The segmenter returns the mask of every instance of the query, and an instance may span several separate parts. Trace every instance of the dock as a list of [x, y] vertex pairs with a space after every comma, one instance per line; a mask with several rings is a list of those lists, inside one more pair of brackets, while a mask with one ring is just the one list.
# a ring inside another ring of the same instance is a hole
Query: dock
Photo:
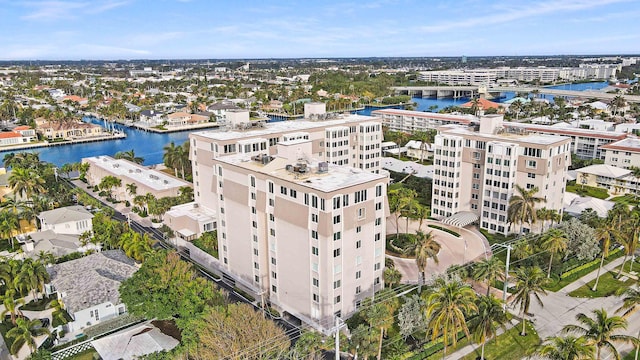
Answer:
[[15, 151], [49, 147], [55, 146], [68, 145], [96, 142], [123, 139], [127, 137], [126, 133], [121, 132], [117, 132], [109, 135], [84, 138], [70, 140], [51, 142], [45, 141], [34, 143], [25, 144], [17, 145], [12, 145], [0, 147], [0, 152]]

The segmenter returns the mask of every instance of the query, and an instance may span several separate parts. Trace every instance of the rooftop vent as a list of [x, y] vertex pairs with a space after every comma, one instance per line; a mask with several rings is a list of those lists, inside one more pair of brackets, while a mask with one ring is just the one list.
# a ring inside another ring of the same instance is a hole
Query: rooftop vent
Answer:
[[318, 165], [318, 173], [327, 173], [328, 171], [328, 162], [320, 162]]
[[154, 180], [159, 180], [159, 177], [157, 175], [151, 174], [150, 173], [149, 178], [150, 178]]

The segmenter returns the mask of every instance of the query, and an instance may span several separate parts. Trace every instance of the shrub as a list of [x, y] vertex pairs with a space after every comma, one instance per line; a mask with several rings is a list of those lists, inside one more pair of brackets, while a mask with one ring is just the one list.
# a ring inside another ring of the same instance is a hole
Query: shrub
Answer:
[[428, 227], [440, 230], [448, 233], [453, 235], [457, 237], [461, 237], [462, 236], [458, 233], [450, 229], [436, 225], [430, 224], [429, 223]]

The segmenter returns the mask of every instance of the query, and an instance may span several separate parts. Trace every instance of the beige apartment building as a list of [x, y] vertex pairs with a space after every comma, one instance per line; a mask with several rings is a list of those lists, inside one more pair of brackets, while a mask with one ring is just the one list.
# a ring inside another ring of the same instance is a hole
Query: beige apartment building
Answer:
[[[480, 117], [480, 128], [477, 132], [465, 127], [455, 126], [442, 127], [435, 139], [434, 150], [434, 170], [432, 206], [432, 216], [441, 219], [449, 218], [456, 214], [474, 214], [481, 228], [491, 232], [504, 234], [520, 231], [519, 227], [514, 225], [509, 228], [507, 217], [508, 202], [512, 195], [516, 194], [515, 184], [527, 189], [536, 187], [540, 190], [536, 195], [545, 201], [537, 206], [562, 212], [567, 170], [571, 160], [570, 153], [570, 139], [566, 137], [546, 135], [514, 134], [505, 132], [502, 124], [503, 118], [499, 115]], [[524, 224], [523, 232], [540, 232], [543, 224], [539, 223], [530, 228], [529, 224]]]
[[621, 168], [626, 169], [633, 167], [640, 167], [640, 139], [636, 137], [628, 137], [628, 138], [613, 142], [601, 147], [605, 154], [604, 164], [614, 166]]
[[235, 127], [226, 131], [203, 131], [190, 134], [196, 202], [198, 209], [203, 209], [216, 216], [221, 267], [236, 280], [236, 284], [260, 296], [280, 310], [292, 314], [322, 331], [332, 328], [335, 315], [347, 317], [354, 312], [360, 301], [382, 287], [387, 207], [386, 198], [387, 175], [380, 168], [381, 120], [372, 117], [352, 115], [326, 116], [323, 106], [311, 103], [305, 120], [282, 122], [246, 127], [249, 121], [247, 111], [228, 112], [227, 117]]
[[471, 115], [456, 115], [435, 113], [418, 111], [414, 111], [395, 109], [383, 109], [372, 111], [371, 115], [382, 119], [383, 125], [387, 127], [391, 130], [412, 133], [416, 131], [424, 131], [437, 128], [444, 125], [455, 124], [464, 125], [468, 125], [473, 122], [477, 122], [477, 118]]

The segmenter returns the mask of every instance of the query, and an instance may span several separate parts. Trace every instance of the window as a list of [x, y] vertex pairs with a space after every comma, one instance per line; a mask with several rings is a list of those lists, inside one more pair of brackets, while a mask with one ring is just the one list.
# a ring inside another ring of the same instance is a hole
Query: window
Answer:
[[253, 205], [251, 208], [251, 212], [252, 214], [256, 214], [256, 209]]
[[368, 200], [367, 199], [367, 192], [366, 190], [362, 190], [354, 193], [354, 203], [357, 203]]
[[318, 221], [318, 215], [316, 214], [311, 214], [311, 221], [315, 223], [319, 222]]
[[530, 178], [535, 179], [536, 175], [537, 174], [531, 173], [527, 173], [529, 179]]
[[341, 217], [340, 215], [336, 215], [334, 216], [333, 217], [333, 224], [337, 224], [341, 222]]
[[268, 182], [268, 191], [269, 193], [273, 193], [274, 191], [274, 184], [272, 182]]
[[271, 263], [272, 265], [276, 265], [276, 258], [271, 257], [273, 258], [271, 258]]
[[341, 254], [341, 249], [339, 248], [335, 249], [333, 251], [333, 256], [335, 257], [339, 257]]
[[383, 218], [376, 218], [375, 223], [375, 225], [381, 225], [382, 219]]
[[282, 186], [280, 186], [281, 194], [286, 195], [287, 195], [287, 188]]
[[382, 202], [377, 202], [375, 206], [375, 210], [381, 210], [382, 208]]
[[319, 302], [319, 295], [314, 293], [313, 296], [313, 301], [317, 303]]
[[362, 229], [361, 230], [361, 226], [357, 226], [356, 229], [356, 233], [360, 233]]
[[273, 293], [277, 293], [277, 287], [274, 285], [272, 285], [272, 291]]
[[365, 216], [365, 208], [359, 208], [357, 211], [358, 220], [359, 219], [363, 219]]
[[334, 241], [340, 240], [341, 238], [341, 233], [340, 231], [333, 233], [333, 237]]
[[341, 299], [341, 296], [339, 295], [335, 297], [334, 302], [336, 304], [340, 303]]
[[290, 189], [290, 196], [294, 198], [297, 198], [297, 191], [293, 189]]
[[360, 279], [361, 277], [361, 271], [359, 270], [357, 271], [356, 272], [355, 277], [356, 279]]
[[253, 249], [253, 252], [255, 256], [258, 256], [258, 249]]
[[311, 231], [311, 236], [312, 238], [317, 240], [318, 238], [318, 232], [314, 230]]
[[273, 271], [271, 272], [271, 276], [273, 279], [277, 279], [277, 273]]
[[374, 271], [377, 271], [381, 269], [381, 262], [380, 264], [379, 262], [375, 264], [374, 267]]
[[251, 176], [250, 179], [250, 183], [251, 187], [255, 187], [256, 185], [256, 181], [255, 177]]
[[527, 168], [531, 168], [535, 169], [537, 166], [537, 162], [534, 160], [527, 160], [526, 162], [526, 166]]
[[355, 291], [356, 295], [361, 293], [361, 286], [357, 286]]
[[334, 280], [333, 287], [335, 289], [336, 289], [340, 287], [341, 285], [341, 280], [336, 280], [335, 282]]
[[269, 214], [269, 218], [271, 222], [272, 220], [272, 223], [275, 219], [275, 218], [274, 214]]
[[253, 228], [257, 228], [257, 222], [256, 221], [252, 221], [252, 226]]
[[333, 198], [333, 209], [339, 209], [341, 206], [341, 199], [338, 195], [338, 197]]
[[254, 269], [259, 269], [259, 264], [256, 262], [254, 262]]
[[276, 236], [275, 229], [270, 229], [269, 232], [271, 236]]
[[382, 185], [377, 185], [376, 188], [376, 196], [382, 196]]
[[319, 251], [318, 247], [313, 246], [312, 249], [312, 254], [317, 256], [319, 255]]
[[362, 248], [361, 247], [361, 240], [357, 240], [356, 243], [356, 249]]
[[312, 281], [314, 287], [319, 287], [319, 280], [317, 278], [313, 278]]
[[381, 233], [376, 233], [375, 236], [375, 241], [379, 241], [381, 238]]

